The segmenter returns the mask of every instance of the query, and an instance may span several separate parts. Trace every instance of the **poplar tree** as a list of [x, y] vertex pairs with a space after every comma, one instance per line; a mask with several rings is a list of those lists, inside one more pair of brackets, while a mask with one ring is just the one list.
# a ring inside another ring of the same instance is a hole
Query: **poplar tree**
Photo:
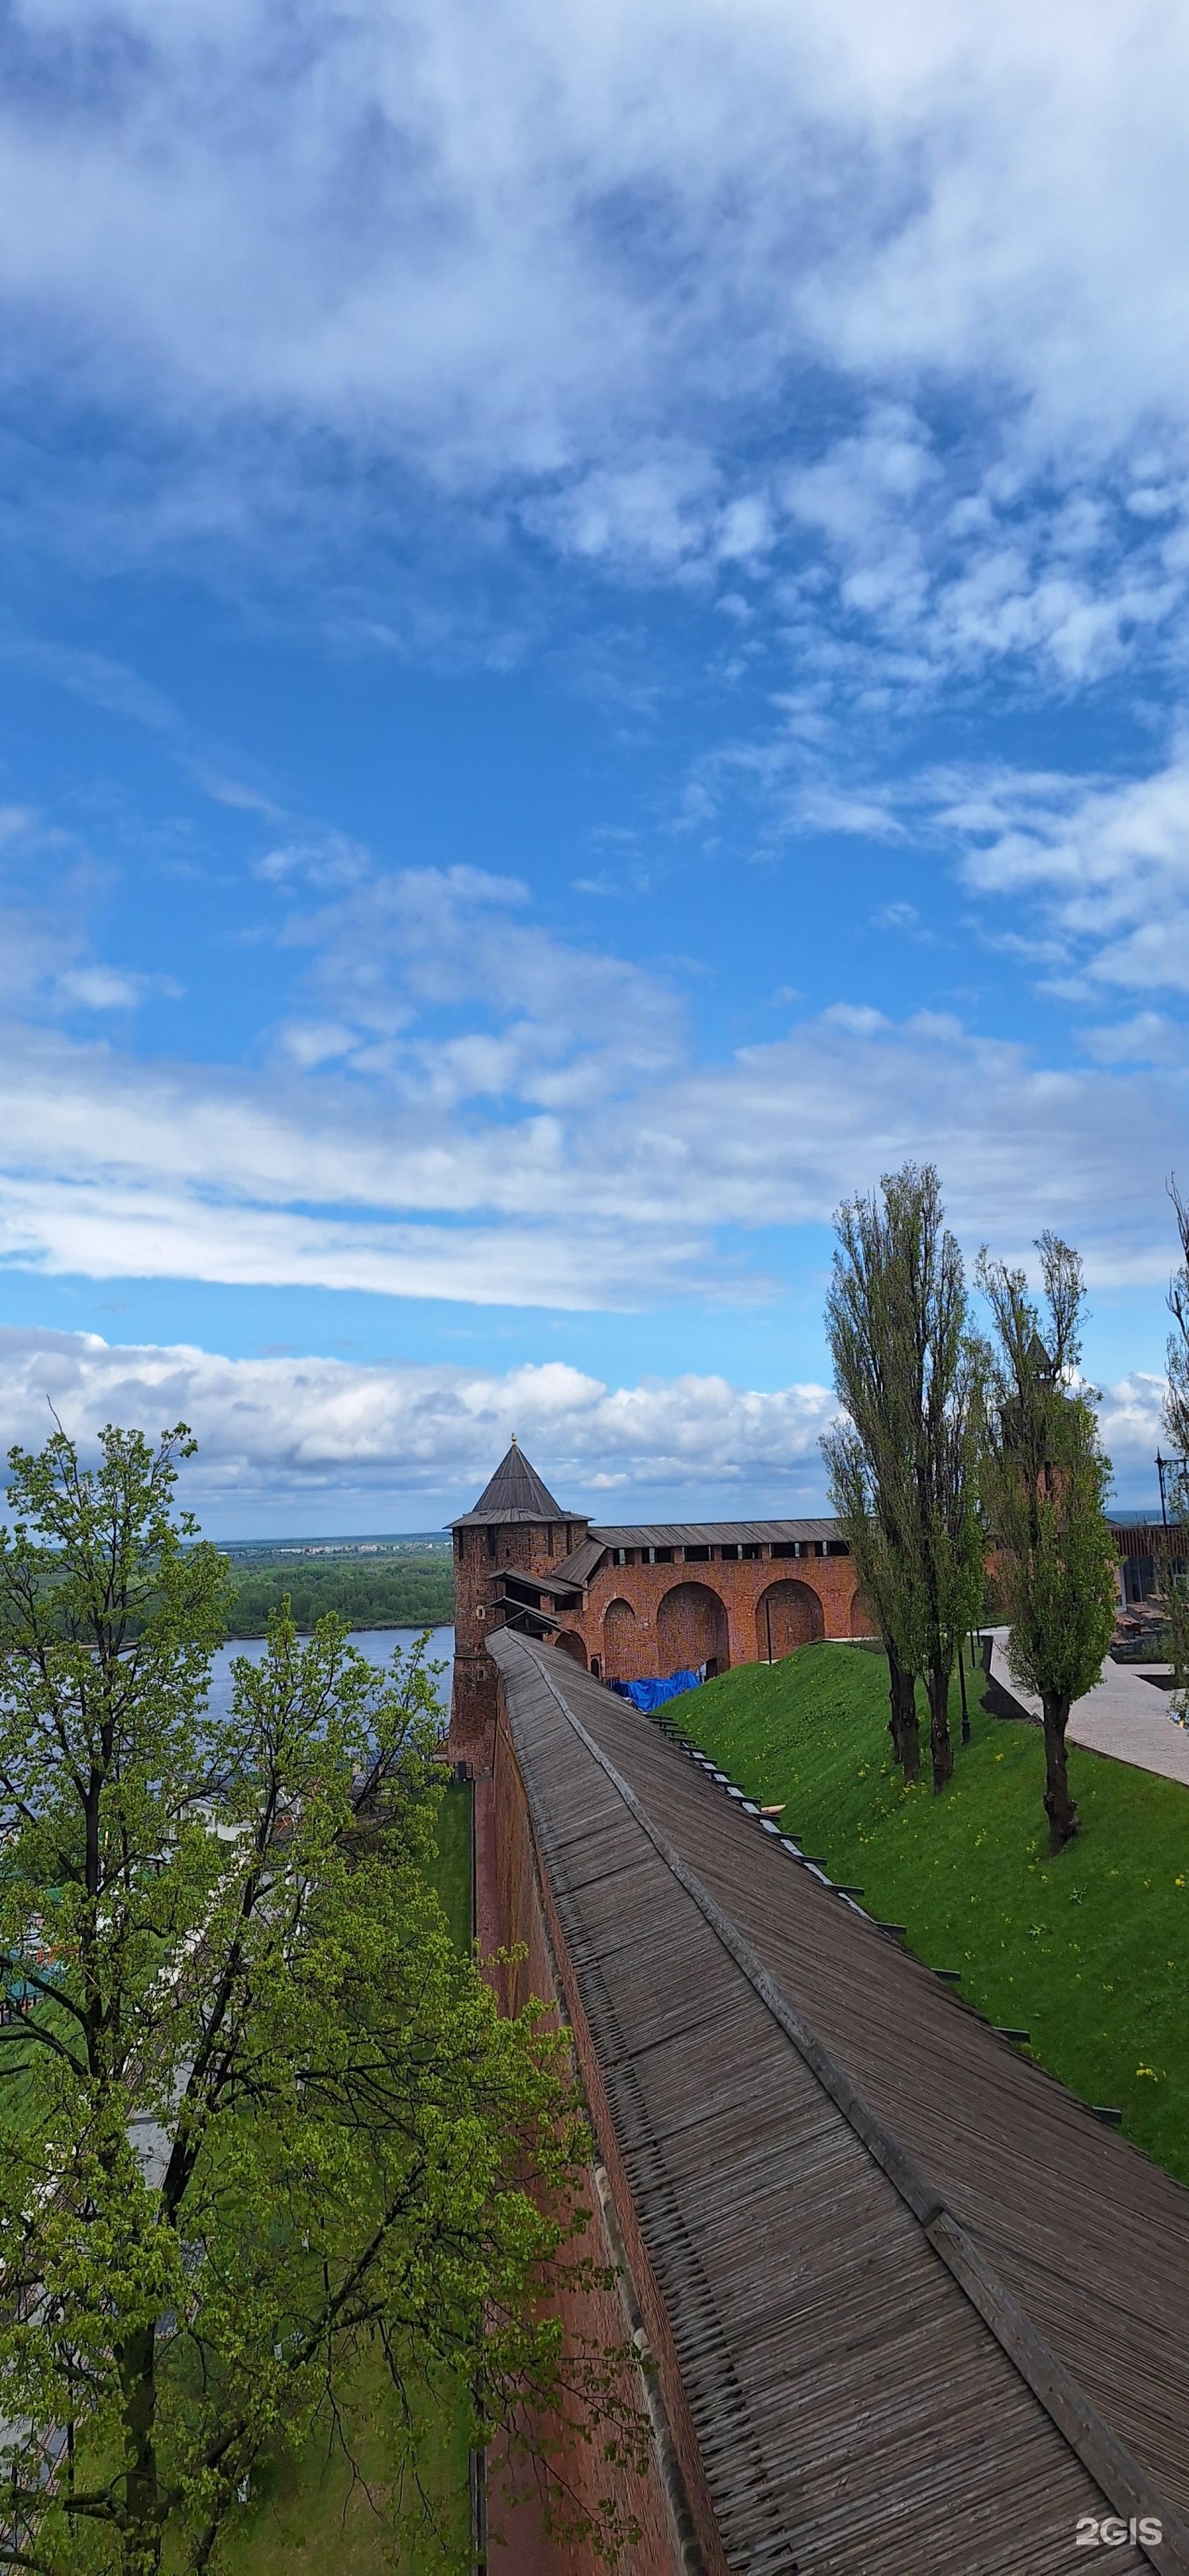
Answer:
[[877, 1626], [888, 1664], [890, 1713], [889, 1726], [894, 1755], [910, 1783], [919, 1777], [920, 1759], [915, 1670], [912, 1658], [918, 1625], [912, 1595], [913, 1562], [898, 1542], [889, 1477], [879, 1482], [868, 1449], [851, 1423], [835, 1425], [820, 1441], [828, 1471], [830, 1496], [852, 1555], [864, 1597]]
[[1167, 1378], [1162, 1427], [1173, 1454], [1164, 1490], [1172, 1509], [1172, 1526], [1165, 1537], [1163, 1579], [1168, 1608], [1173, 1682], [1173, 1705], [1183, 1720], [1189, 1713], [1189, 1587], [1183, 1561], [1189, 1515], [1189, 1211], [1174, 1181], [1168, 1183], [1182, 1248], [1182, 1260], [1171, 1281], [1167, 1300], [1174, 1327], [1167, 1344]]
[[1173, 1180], [1168, 1187], [1176, 1217], [1183, 1258], [1171, 1281], [1167, 1300], [1174, 1327], [1167, 1344], [1167, 1384], [1163, 1423], [1178, 1464], [1189, 1460], [1189, 1210]]
[[936, 1169], [911, 1163], [881, 1181], [882, 1198], [856, 1198], [839, 1210], [838, 1241], [826, 1314], [838, 1392], [851, 1419], [824, 1442], [833, 1495], [888, 1651], [893, 1718], [907, 1777], [916, 1776], [915, 1674], [923, 1673], [929, 1698], [933, 1787], [939, 1793], [953, 1774], [949, 1694], [957, 1643], [981, 1605], [983, 1545], [978, 1508], [978, 1446], [982, 1366], [979, 1346], [971, 1332], [961, 1251], [944, 1221]]
[[980, 1256], [978, 1282], [991, 1306], [996, 1338], [990, 1364], [984, 1495], [1004, 1605], [1011, 1627], [1009, 1662], [1014, 1675], [1042, 1702], [1046, 1769], [1044, 1804], [1054, 1855], [1078, 1833], [1080, 1820], [1068, 1783], [1066, 1732], [1071, 1705], [1097, 1683], [1114, 1627], [1116, 1559], [1104, 1509], [1110, 1474], [1091, 1397], [1078, 1378], [1085, 1285], [1079, 1255], [1049, 1231], [1038, 1239], [1046, 1312], [1043, 1319], [1022, 1271]]
[[[473, 1958], [454, 1947], [431, 1884], [439, 1713], [420, 1658], [377, 1674], [329, 1617], [303, 1646], [286, 1614], [273, 1621], [263, 1662], [238, 1661], [230, 1716], [210, 1713], [206, 1685], [227, 1602], [225, 1563], [172, 1508], [177, 1461], [194, 1446], [181, 1425], [153, 1449], [140, 1433], [107, 1429], [93, 1470], [59, 1429], [42, 1454], [10, 1453], [13, 1529], [0, 1535], [0, 2164], [0, 2562], [42, 2576], [144, 2576], [219, 2568], [269, 2455], [301, 2447], [319, 2419], [355, 2457], [361, 2387], [391, 2384], [384, 2489], [416, 2501], [425, 2421], [471, 2413], [475, 2429], [558, 2411], [558, 2335], [542, 2305], [586, 2147], [559, 2055], [536, 2015], [504, 2020]], [[420, 2533], [417, 2561], [470, 2566], [467, 2533]]]

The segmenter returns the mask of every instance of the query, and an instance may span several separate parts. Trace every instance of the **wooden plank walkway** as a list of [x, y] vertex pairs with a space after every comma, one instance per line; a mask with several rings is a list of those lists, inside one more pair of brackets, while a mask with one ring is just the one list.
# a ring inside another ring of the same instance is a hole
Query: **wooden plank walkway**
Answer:
[[492, 1640], [538, 1852], [597, 2057], [620, 2164], [670, 2323], [728, 2567], [754, 2576], [1040, 2576], [1075, 2565], [1078, 2517], [1163, 2510], [1168, 2534], [1161, 2548], [1112, 2547], [1112, 2566], [1189, 2568], [1189, 2364], [1182, 2321], [1189, 2306], [1189, 2197], [991, 2031], [639, 1715], [563, 1659], [505, 1632]]

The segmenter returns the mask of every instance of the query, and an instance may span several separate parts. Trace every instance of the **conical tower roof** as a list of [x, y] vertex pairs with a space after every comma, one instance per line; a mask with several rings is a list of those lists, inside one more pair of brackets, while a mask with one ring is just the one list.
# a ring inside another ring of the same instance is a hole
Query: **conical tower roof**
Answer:
[[556, 1521], [583, 1517], [564, 1512], [524, 1454], [514, 1435], [510, 1447], [492, 1476], [474, 1508], [462, 1518], [467, 1522]]

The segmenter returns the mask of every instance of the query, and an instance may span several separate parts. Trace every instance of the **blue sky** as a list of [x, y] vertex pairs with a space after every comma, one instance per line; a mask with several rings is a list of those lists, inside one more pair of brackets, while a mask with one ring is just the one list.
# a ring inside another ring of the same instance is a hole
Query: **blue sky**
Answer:
[[423, 1526], [468, 1499], [514, 1428], [569, 1501], [603, 1512], [792, 1509], [822, 1498], [816, 1442], [831, 1405], [820, 1317], [833, 1207], [910, 1153], [936, 1159], [962, 1241], [1022, 1259], [1045, 1224], [1083, 1248], [1093, 1304], [1089, 1344], [1123, 1500], [1148, 1497], [1174, 1237], [1163, 1183], [1183, 1152], [1189, 877], [1186, 21], [1170, 7], [975, 5], [721, 0], [412, 6], [115, 5], [29, 0], [6, 20], [1, 126], [0, 701], [0, 1433], [36, 1438], [49, 1394], [73, 1427], [185, 1411], [203, 1443], [191, 1486], [212, 1530]]

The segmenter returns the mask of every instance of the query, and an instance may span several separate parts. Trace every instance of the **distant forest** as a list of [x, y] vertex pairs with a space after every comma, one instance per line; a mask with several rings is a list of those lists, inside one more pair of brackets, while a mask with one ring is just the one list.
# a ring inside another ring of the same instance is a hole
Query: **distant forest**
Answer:
[[289, 1593], [295, 1623], [305, 1633], [321, 1616], [332, 1612], [345, 1617], [353, 1629], [450, 1625], [454, 1617], [453, 1570], [449, 1556], [425, 1552], [361, 1564], [357, 1561], [254, 1563], [240, 1572], [227, 1632], [233, 1639], [264, 1636], [269, 1615]]

